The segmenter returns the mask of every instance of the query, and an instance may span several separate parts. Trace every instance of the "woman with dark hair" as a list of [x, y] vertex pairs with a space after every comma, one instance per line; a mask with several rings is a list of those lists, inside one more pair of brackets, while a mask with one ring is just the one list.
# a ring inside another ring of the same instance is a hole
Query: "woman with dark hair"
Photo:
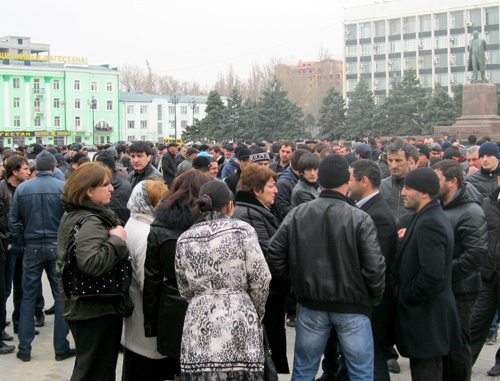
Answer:
[[[274, 196], [277, 192], [275, 185], [277, 176], [275, 172], [268, 168], [261, 167], [255, 164], [251, 164], [242, 171], [239, 190], [236, 195], [234, 217], [250, 224], [256, 231], [259, 243], [265, 258], [267, 258], [269, 241], [279, 227], [279, 221], [274, 204]], [[272, 353], [272, 357], [278, 373], [289, 374], [289, 366], [287, 358], [287, 353], [285, 323], [286, 300], [290, 290], [288, 285], [273, 278], [271, 283], [263, 321], [267, 334]]]
[[180, 350], [184, 318], [187, 308], [187, 302], [179, 293], [175, 272], [175, 250], [178, 237], [185, 231], [190, 228], [199, 216], [193, 212], [202, 185], [212, 180], [212, 176], [193, 169], [184, 173], [176, 178], [167, 196], [157, 209], [155, 219], [151, 225], [148, 237], [147, 249], [144, 269], [145, 273], [143, 296], [144, 326], [146, 337], [157, 337], [157, 349], [160, 354], [177, 360], [174, 371], [177, 377], [180, 373]]
[[[57, 246], [58, 256], [57, 265], [61, 303], [64, 318], [68, 323], [75, 342], [76, 352], [76, 360], [71, 380], [115, 380], [115, 375], [122, 331], [122, 318], [130, 313], [130, 306], [128, 295], [107, 297], [83, 298], [67, 296], [62, 280], [61, 270], [74, 237], [77, 265], [82, 274], [97, 278], [113, 269], [120, 261], [126, 259], [129, 254], [125, 241], [127, 237], [126, 233], [115, 213], [104, 206], [109, 203], [113, 189], [111, 184], [112, 174], [108, 168], [97, 162], [83, 164], [70, 175], [64, 187], [64, 192], [61, 198], [65, 211], [59, 226]], [[75, 235], [73, 229], [81, 219], [89, 216]]]
[[291, 202], [292, 208], [304, 203], [315, 200], [319, 197], [318, 169], [320, 163], [320, 159], [317, 155], [308, 153], [303, 155], [300, 159], [298, 165], [298, 169], [300, 174], [300, 178], [292, 193]]
[[230, 217], [233, 212], [232, 193], [222, 180], [214, 180], [201, 188], [197, 209], [202, 214], [197, 223], [179, 237], [176, 252], [176, 271], [180, 294], [189, 301], [183, 332], [181, 354], [181, 372], [183, 380], [262, 380], [264, 357], [261, 321], [264, 314], [269, 284], [271, 277], [254, 229], [246, 223]]

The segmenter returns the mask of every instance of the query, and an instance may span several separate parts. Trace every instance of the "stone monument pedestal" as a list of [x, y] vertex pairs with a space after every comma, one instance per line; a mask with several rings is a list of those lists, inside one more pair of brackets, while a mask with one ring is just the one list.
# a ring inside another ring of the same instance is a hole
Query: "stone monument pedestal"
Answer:
[[483, 135], [488, 135], [493, 139], [500, 140], [500, 117], [498, 116], [497, 89], [495, 84], [478, 83], [478, 84], [463, 85], [462, 115], [453, 126], [436, 126], [434, 130], [435, 135], [445, 135], [443, 134], [455, 135], [462, 140], [466, 140], [469, 135], [475, 135], [480, 139]]

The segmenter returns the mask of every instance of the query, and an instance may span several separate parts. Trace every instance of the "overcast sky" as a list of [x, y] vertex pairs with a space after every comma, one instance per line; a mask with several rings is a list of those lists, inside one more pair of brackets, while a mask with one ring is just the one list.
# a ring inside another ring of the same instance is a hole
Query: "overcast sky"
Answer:
[[226, 72], [230, 65], [241, 78], [246, 79], [253, 63], [268, 64], [272, 58], [278, 58], [287, 63], [315, 60], [321, 47], [326, 48], [337, 58], [342, 58], [342, 24], [344, 17], [343, 7], [373, 3], [373, 0], [311, 0], [307, 1], [261, 0], [246, 1], [232, 0], [134, 0], [89, 0], [85, 1], [63, 0], [2, 0], [0, 7], [2, 18], [0, 25], [0, 36], [14, 35], [32, 37], [32, 42], [51, 44], [51, 54], [87, 57], [89, 64], [108, 64], [119, 67], [124, 64], [138, 64], [145, 68], [147, 58], [154, 72], [169, 75], [180, 80], [195, 80], [203, 85], [212, 86], [220, 72]]

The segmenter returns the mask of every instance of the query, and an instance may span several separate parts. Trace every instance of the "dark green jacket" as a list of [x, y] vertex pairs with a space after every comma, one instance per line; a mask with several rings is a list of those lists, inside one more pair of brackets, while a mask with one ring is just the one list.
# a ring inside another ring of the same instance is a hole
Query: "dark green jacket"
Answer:
[[[106, 315], [118, 315], [123, 316], [127, 301], [121, 296], [106, 298], [98, 298], [84, 299], [76, 297], [67, 298], [62, 284], [60, 270], [71, 242], [72, 230], [80, 218], [88, 214], [97, 214], [107, 219], [115, 225], [119, 225], [120, 221], [112, 211], [89, 201], [85, 202], [81, 208], [67, 203], [63, 194], [61, 200], [65, 209], [58, 231], [58, 254], [57, 267], [59, 282], [59, 288], [64, 320], [85, 320], [100, 317]], [[96, 217], [90, 217], [84, 224], [76, 236], [76, 243], [77, 261], [79, 268], [83, 274], [96, 277], [109, 271], [121, 260], [129, 255], [125, 241], [116, 236], [109, 236], [109, 227], [105, 226], [102, 220]]]

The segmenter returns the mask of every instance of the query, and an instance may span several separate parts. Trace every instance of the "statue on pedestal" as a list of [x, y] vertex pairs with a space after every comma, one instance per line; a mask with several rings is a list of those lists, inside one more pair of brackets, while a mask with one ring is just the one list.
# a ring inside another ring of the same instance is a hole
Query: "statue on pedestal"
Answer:
[[[473, 71], [472, 83], [487, 83], [487, 80], [485, 76], [486, 64], [485, 52], [487, 49], [485, 40], [479, 38], [479, 31], [474, 30], [473, 35], [474, 36], [470, 43], [468, 50], [469, 50], [468, 71]], [[479, 72], [481, 73], [479, 76]]]

